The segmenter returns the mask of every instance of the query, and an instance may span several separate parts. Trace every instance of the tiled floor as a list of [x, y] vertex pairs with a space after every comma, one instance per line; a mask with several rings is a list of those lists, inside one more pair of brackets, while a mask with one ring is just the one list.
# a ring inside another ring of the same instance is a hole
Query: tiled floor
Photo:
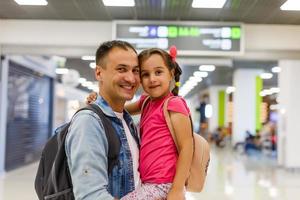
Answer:
[[[276, 166], [275, 160], [264, 156], [253, 156], [249, 157], [235, 153], [227, 149], [218, 149], [212, 148], [211, 160], [207, 180], [204, 191], [200, 194], [187, 194], [187, 200], [251, 200], [269, 200], [273, 199], [284, 200], [297, 200], [300, 196], [300, 171], [291, 171], [282, 169]], [[34, 178], [36, 172], [37, 164], [32, 164], [21, 169], [10, 172], [0, 178], [0, 200], [37, 200], [34, 190], [33, 184]]]
[[265, 155], [257, 154], [250, 156], [242, 155], [227, 149], [216, 149], [212, 148], [211, 162], [204, 191], [200, 194], [196, 194], [190, 199], [221, 200], [269, 200], [273, 199], [284, 200], [294, 200], [299, 199], [300, 193], [300, 171], [293, 171], [282, 169], [277, 166], [275, 159]]
[[0, 200], [38, 200], [34, 190], [34, 180], [38, 164], [36, 163], [7, 173], [3, 176], [0, 177]]

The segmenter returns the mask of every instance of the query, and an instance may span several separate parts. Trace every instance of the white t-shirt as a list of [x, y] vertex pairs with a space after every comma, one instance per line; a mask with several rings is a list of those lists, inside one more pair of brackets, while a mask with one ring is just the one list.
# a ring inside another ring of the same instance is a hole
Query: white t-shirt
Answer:
[[139, 158], [139, 150], [136, 142], [130, 131], [126, 122], [123, 117], [123, 113], [114, 112], [119, 119], [121, 119], [125, 132], [126, 136], [130, 149], [132, 157], [133, 165], [134, 180], [135, 184], [135, 189], [136, 187], [137, 189], [141, 182], [140, 179], [140, 174], [138, 170]]

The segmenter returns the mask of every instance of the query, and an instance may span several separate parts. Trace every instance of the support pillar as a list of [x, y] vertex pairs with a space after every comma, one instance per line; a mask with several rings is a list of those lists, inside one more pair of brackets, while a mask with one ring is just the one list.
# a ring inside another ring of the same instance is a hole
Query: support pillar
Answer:
[[300, 168], [300, 128], [299, 123], [300, 105], [299, 101], [300, 97], [300, 92], [299, 88], [300, 80], [300, 60], [282, 60], [278, 62], [281, 69], [279, 76], [279, 85], [280, 91], [278, 99], [280, 107], [279, 113], [278, 132], [278, 163], [284, 167], [289, 168]]
[[233, 94], [233, 145], [239, 142], [243, 142], [246, 136], [246, 131], [250, 131], [252, 134], [256, 134], [256, 129], [259, 128], [259, 124], [258, 124], [260, 116], [258, 107], [260, 107], [261, 100], [258, 96], [262, 86], [261, 80], [259, 76], [262, 70], [252, 69], [238, 69], [234, 72], [233, 79], [233, 86], [235, 87], [235, 91]]
[[225, 117], [226, 111], [227, 96], [226, 91], [226, 86], [212, 86], [210, 87], [209, 88], [209, 104], [211, 104], [213, 113], [210, 119], [208, 119], [209, 121], [209, 132], [211, 132], [215, 131], [216, 128], [225, 126], [226, 116]]

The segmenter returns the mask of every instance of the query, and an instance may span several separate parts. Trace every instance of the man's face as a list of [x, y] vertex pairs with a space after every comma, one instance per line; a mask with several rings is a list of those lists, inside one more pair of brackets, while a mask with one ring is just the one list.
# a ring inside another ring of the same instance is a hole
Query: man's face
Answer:
[[135, 93], [138, 88], [140, 83], [139, 72], [138, 60], [137, 55], [132, 49], [123, 50], [122, 48], [114, 47], [108, 54], [105, 59], [104, 64], [106, 66], [97, 67], [96, 74], [97, 78], [100, 82], [100, 91], [101, 95], [105, 97], [110, 102], [119, 104], [132, 99]]

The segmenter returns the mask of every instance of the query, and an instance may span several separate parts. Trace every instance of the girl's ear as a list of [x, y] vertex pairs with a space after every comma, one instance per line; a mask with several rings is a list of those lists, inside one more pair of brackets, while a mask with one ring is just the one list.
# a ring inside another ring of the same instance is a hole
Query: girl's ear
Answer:
[[175, 80], [176, 79], [172, 78], [169, 83], [169, 90], [172, 91], [175, 87]]
[[173, 80], [175, 76], [175, 69], [171, 69], [171, 74]]

